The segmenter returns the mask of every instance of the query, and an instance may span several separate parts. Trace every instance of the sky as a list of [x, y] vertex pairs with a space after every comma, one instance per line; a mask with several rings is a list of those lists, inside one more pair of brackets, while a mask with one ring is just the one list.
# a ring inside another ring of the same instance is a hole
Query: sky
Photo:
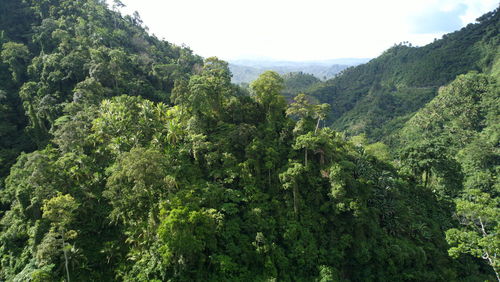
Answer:
[[216, 56], [225, 60], [248, 59], [266, 59], [296, 61], [321, 60], [340, 58], [373, 58], [395, 44], [406, 41], [418, 46], [422, 46], [445, 34], [462, 28], [483, 14], [493, 10], [499, 6], [499, 0], [255, 0], [121, 0], [127, 6], [120, 10], [126, 15], [137, 11], [150, 32], [161, 38], [178, 45], [188, 45], [195, 53], [205, 57]]

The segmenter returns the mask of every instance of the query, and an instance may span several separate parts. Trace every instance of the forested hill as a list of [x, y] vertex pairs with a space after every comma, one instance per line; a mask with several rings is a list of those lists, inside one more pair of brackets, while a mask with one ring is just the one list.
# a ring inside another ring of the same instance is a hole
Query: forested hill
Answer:
[[0, 73], [0, 105], [2, 110], [0, 114], [0, 180], [6, 175], [8, 169], [20, 151], [28, 151], [38, 148], [43, 148], [51, 137], [51, 131], [58, 118], [64, 114], [73, 114], [85, 104], [98, 104], [101, 99], [123, 94], [139, 96], [155, 101], [168, 101], [175, 80], [189, 75], [196, 65], [201, 66], [202, 60], [188, 49], [176, 46], [149, 35], [142, 26], [142, 22], [138, 15], [121, 17], [118, 12], [106, 8], [102, 1], [65, 1], [61, 0], [41, 1], [2, 0], [0, 7], [0, 42], [1, 48]]
[[[272, 71], [263, 72], [246, 90], [233, 85], [228, 64], [214, 57], [203, 60], [192, 52], [149, 35], [138, 15], [123, 17], [117, 12], [120, 0], [110, 8], [101, 0], [2, 0], [0, 7], [0, 178], [0, 281], [493, 281], [499, 272], [498, 205], [498, 85], [495, 77], [474, 73], [459, 77], [440, 91], [438, 97], [411, 119], [400, 133], [400, 156], [394, 162], [379, 143], [364, 146], [361, 138], [347, 139], [344, 134], [323, 126], [329, 107], [299, 93], [288, 105], [282, 94], [293, 95], [319, 81], [303, 72], [283, 77]], [[344, 76], [319, 89], [333, 87], [341, 81], [346, 90], [367, 88], [361, 75], [348, 86], [350, 75], [385, 61], [416, 49], [399, 45], [365, 66], [348, 70]], [[487, 36], [481, 29], [499, 17], [494, 14], [484, 17], [482, 23], [462, 31], [480, 38], [470, 45], [483, 51], [470, 55], [485, 58], [498, 35]], [[423, 78], [419, 84], [409, 74], [396, 81], [409, 89], [436, 86]], [[443, 84], [460, 70], [452, 66], [450, 74], [438, 73]], [[490, 62], [478, 59], [477, 68], [486, 69]], [[380, 71], [380, 90], [386, 87]]]
[[386, 139], [392, 133], [403, 125], [412, 114], [436, 96], [438, 88], [452, 81], [456, 76], [473, 70], [482, 71], [488, 71], [499, 54], [499, 41], [500, 17], [498, 9], [479, 18], [477, 24], [470, 24], [461, 30], [445, 35], [440, 39], [422, 47], [413, 47], [408, 44], [399, 44], [387, 50], [380, 56], [363, 65], [347, 69], [340, 75], [307, 92], [322, 102], [331, 104], [330, 121], [336, 129], [345, 131], [353, 136], [364, 132], [370, 140]]

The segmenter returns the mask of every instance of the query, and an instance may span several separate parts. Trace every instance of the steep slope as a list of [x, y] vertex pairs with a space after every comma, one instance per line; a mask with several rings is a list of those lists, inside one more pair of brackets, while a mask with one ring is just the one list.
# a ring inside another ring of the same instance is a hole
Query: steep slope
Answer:
[[108, 9], [104, 1], [93, 0], [83, 1], [66, 1], [62, 0], [34, 1], [4, 0], [0, 6], [0, 118], [0, 169], [0, 185], [15, 157], [22, 151], [30, 151], [36, 148], [43, 148], [51, 137], [51, 130], [59, 117], [87, 104], [97, 104], [104, 98], [122, 94], [137, 95], [156, 101], [168, 101], [175, 80], [191, 74], [195, 66], [202, 64], [201, 58], [192, 54], [191, 50], [173, 45], [149, 35], [142, 25], [141, 19], [137, 16], [129, 16], [121, 17], [118, 12]]
[[[31, 23], [14, 28], [5, 27], [2, 37], [0, 110], [2, 137], [18, 135], [27, 140], [30, 151], [18, 156], [0, 192], [0, 281], [376, 281], [491, 281], [494, 276], [488, 265], [467, 254], [456, 261], [449, 256], [444, 230], [458, 226], [451, 219], [453, 208], [416, 179], [400, 173], [392, 166], [375, 158], [360, 146], [346, 141], [342, 134], [320, 126], [326, 108], [304, 97], [287, 106], [282, 94], [284, 79], [274, 72], [266, 72], [250, 86], [251, 97], [233, 85], [227, 63], [212, 57], [202, 61], [187, 49], [177, 47], [148, 35], [138, 16], [123, 18], [107, 8], [102, 0], [49, 0], [45, 1], [8, 2], [22, 13], [32, 13]], [[304, 86], [315, 81], [300, 75], [291, 85]], [[21, 152], [17, 142], [5, 144]], [[17, 118], [16, 113], [26, 115], [25, 119]]]
[[472, 72], [459, 76], [449, 84], [439, 89], [439, 94], [411, 118], [397, 134], [396, 144], [399, 152], [399, 161], [402, 165], [402, 171], [406, 170], [427, 189], [434, 192], [437, 196], [455, 202], [456, 209], [454, 217], [460, 225], [447, 231], [447, 240], [451, 244], [450, 255], [457, 257], [463, 254], [471, 254], [485, 260], [495, 270], [498, 278], [500, 273], [499, 261], [495, 254], [500, 252], [500, 238], [497, 233], [500, 228], [500, 115], [500, 85], [497, 77], [483, 73]]
[[423, 106], [435, 96], [439, 87], [448, 83], [458, 75], [473, 70], [483, 71], [491, 69], [495, 56], [499, 51], [499, 19], [498, 9], [479, 18], [478, 23], [469, 25], [459, 31], [443, 36], [443, 38], [423, 47], [413, 47], [401, 44], [390, 48], [377, 58], [372, 60], [366, 64], [345, 70], [342, 75], [326, 82], [309, 93], [323, 103], [329, 103], [332, 108], [329, 118], [335, 128], [353, 135], [364, 133], [372, 140], [378, 140], [386, 138], [406, 121], [412, 114]]
[[[277, 73], [267, 72], [252, 84], [253, 97], [239, 96], [231, 85], [227, 63], [207, 58], [200, 74], [192, 76], [174, 91], [175, 106], [152, 102], [143, 98], [124, 95], [105, 100], [98, 106], [81, 111], [72, 119], [61, 120], [54, 133], [53, 145], [20, 157], [8, 177], [2, 199], [11, 206], [0, 221], [0, 279], [10, 281], [46, 280], [105, 281], [401, 281], [483, 281], [492, 278], [491, 273], [471, 257], [454, 260], [448, 256], [443, 228], [453, 227], [450, 220], [451, 210], [430, 191], [399, 175], [393, 167], [376, 159], [361, 148], [345, 141], [342, 135], [328, 128], [316, 128], [318, 114], [315, 107], [305, 100], [288, 108], [281, 95], [282, 79]], [[299, 121], [293, 121], [286, 115], [296, 115]]]

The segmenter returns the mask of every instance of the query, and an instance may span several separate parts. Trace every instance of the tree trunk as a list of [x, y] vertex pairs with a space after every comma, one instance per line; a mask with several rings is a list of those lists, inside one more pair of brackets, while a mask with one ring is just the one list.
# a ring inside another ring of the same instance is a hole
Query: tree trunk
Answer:
[[[490, 255], [488, 251], [484, 250], [485, 254], [483, 256], [484, 259], [488, 260], [488, 262], [492, 267], [496, 275], [497, 280], [500, 282], [500, 276], [495, 267], [494, 262]], [[486, 232], [485, 227], [482, 221], [481, 217], [479, 217], [479, 222], [480, 224], [483, 237], [483, 238], [488, 236], [488, 234]], [[496, 257], [496, 254], [495, 255]]]
[[427, 188], [429, 181], [429, 180], [431, 176], [431, 170], [429, 169], [425, 171], [425, 177], [424, 184], [424, 188]]
[[293, 198], [294, 212], [297, 216], [298, 213], [298, 186], [299, 185], [295, 184], [293, 190]]
[[314, 134], [316, 135], [318, 129], [320, 124], [320, 118], [318, 118], [315, 130]]
[[67, 281], [70, 282], [70, 277], [68, 263], [68, 259], [66, 250], [65, 246], [64, 233], [64, 228], [61, 232], [63, 244], [63, 250], [65, 261], [65, 266], [67, 277]]

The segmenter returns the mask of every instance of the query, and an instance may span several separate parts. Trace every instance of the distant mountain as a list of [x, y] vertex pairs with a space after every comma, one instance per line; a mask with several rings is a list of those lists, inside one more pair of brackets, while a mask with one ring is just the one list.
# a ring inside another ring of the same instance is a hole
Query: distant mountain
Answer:
[[346, 68], [367, 62], [370, 59], [360, 58], [344, 58], [321, 61], [305, 61], [301, 62], [291, 61], [255, 60], [238, 60], [230, 61], [230, 69], [233, 75], [232, 80], [233, 83], [248, 83], [254, 80], [262, 73], [267, 70], [272, 70], [282, 74], [294, 72], [301, 72], [311, 74], [319, 79], [326, 80], [332, 78], [337, 74]]
[[368, 62], [371, 58], [340, 58], [336, 59], [320, 60], [298, 61], [272, 60], [273, 59], [244, 59], [230, 60], [229, 62], [232, 64], [254, 67], [259, 68], [266, 67], [287, 66], [300, 66], [321, 65], [325, 66], [338, 65], [347, 65], [352, 66], [362, 64]]

